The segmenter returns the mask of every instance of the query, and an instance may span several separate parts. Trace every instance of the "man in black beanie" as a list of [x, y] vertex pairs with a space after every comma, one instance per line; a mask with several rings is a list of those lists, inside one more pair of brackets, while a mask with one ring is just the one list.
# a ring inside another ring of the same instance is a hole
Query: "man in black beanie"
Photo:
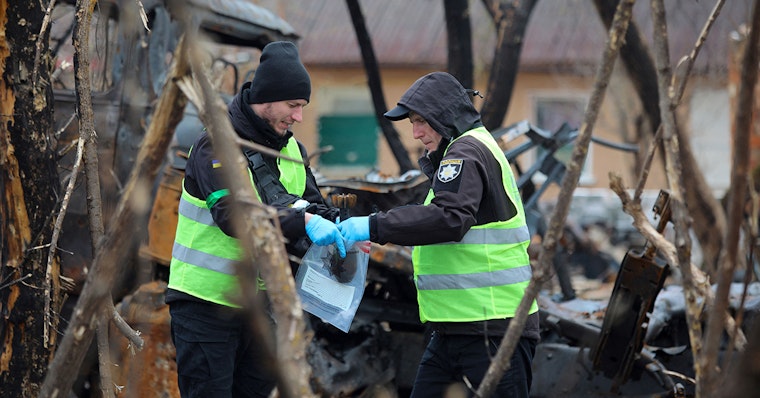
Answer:
[[311, 91], [310, 77], [300, 60], [296, 47], [290, 42], [274, 42], [266, 46], [260, 57], [260, 64], [250, 85], [243, 85], [243, 94], [247, 103], [252, 104], [268, 103], [286, 100], [303, 99], [308, 103]]
[[[239, 285], [234, 272], [234, 264], [240, 258], [241, 248], [233, 233], [230, 211], [233, 201], [219, 171], [222, 166], [215, 156], [208, 136], [204, 131], [194, 144], [188, 158], [179, 209], [179, 218], [172, 256], [166, 301], [170, 307], [172, 337], [177, 353], [178, 383], [182, 397], [267, 397], [275, 386], [271, 362], [262, 357], [261, 342], [253, 339], [237, 300]], [[246, 83], [228, 105], [228, 112], [234, 129], [240, 137], [279, 152], [287, 158], [278, 158], [249, 150], [243, 151], [249, 160], [249, 171], [256, 190], [262, 202], [278, 209], [280, 227], [286, 240], [289, 255], [301, 256], [312, 242], [319, 245], [336, 245], [341, 255], [345, 256], [344, 242], [335, 224], [339, 210], [327, 206], [308, 165], [286, 159], [309, 159], [304, 146], [294, 138], [290, 128], [294, 123], [302, 121], [302, 110], [309, 102], [311, 90], [309, 75], [300, 60], [296, 46], [290, 42], [272, 42], [264, 48], [253, 80]]]

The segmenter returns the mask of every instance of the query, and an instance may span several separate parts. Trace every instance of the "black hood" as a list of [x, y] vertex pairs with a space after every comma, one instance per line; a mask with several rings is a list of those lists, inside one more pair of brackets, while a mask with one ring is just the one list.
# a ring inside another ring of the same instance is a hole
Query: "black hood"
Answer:
[[480, 114], [474, 107], [469, 92], [451, 75], [444, 72], [433, 72], [418, 79], [404, 94], [398, 102], [398, 106], [384, 115], [391, 120], [399, 120], [407, 117], [410, 110], [423, 117], [434, 130], [446, 139], [452, 139], [475, 127], [479, 126]]

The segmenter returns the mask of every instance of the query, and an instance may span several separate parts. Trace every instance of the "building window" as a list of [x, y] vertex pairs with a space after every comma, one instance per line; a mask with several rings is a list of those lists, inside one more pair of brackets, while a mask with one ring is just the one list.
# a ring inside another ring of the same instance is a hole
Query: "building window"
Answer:
[[[585, 110], [586, 99], [579, 97], [564, 97], [543, 96], [534, 98], [535, 122], [536, 126], [544, 130], [554, 133], [565, 123], [574, 129], [579, 129], [582, 123]], [[591, 145], [588, 150], [586, 159], [581, 174], [579, 183], [582, 185], [589, 185], [594, 184], [595, 180], [593, 174], [592, 164], [593, 156], [593, 149]], [[569, 143], [555, 152], [554, 157], [558, 160], [566, 164], [571, 161], [573, 149], [573, 143]], [[537, 158], [541, 153], [536, 153]]]

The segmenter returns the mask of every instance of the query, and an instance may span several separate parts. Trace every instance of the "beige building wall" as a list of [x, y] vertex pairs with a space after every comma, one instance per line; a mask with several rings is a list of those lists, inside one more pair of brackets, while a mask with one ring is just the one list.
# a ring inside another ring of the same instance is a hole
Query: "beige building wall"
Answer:
[[[312, 81], [312, 97], [309, 105], [305, 108], [303, 124], [292, 127], [297, 136], [306, 146], [310, 153], [318, 149], [318, 120], [321, 115], [347, 111], [339, 108], [348, 98], [353, 100], [351, 105], [357, 109], [365, 109], [366, 114], [374, 112], [365, 71], [353, 68], [320, 68], [307, 65]], [[382, 71], [382, 80], [387, 107], [391, 108], [411, 84], [418, 78], [431, 70], [399, 69]], [[382, 132], [378, 131], [378, 146], [379, 150], [377, 168], [382, 173], [392, 177], [397, 177], [399, 173], [398, 163], [392, 153]], [[416, 160], [424, 147], [412, 138], [411, 125], [406, 121], [400, 121], [393, 124], [410, 156], [411, 161], [416, 165]], [[350, 175], [352, 171], [361, 173], [363, 169], [342, 171], [328, 171], [324, 174], [331, 178], [362, 177], [362, 175]], [[313, 163], [313, 167], [319, 170], [319, 162], [317, 158]]]
[[[294, 127], [297, 136], [313, 154], [318, 148], [318, 118], [322, 115], [336, 112], [336, 104], [350, 102], [349, 106], [373, 112], [366, 76], [363, 69], [349, 68], [322, 68], [306, 65], [312, 77], [312, 100], [305, 110], [303, 123]], [[517, 81], [503, 126], [524, 120], [537, 124], [537, 106], [542, 100], [557, 99], [579, 101], [585, 105], [589, 98], [594, 77], [565, 76], [533, 73], [521, 73]], [[637, 118], [641, 113], [637, 98], [626, 80], [616, 74], [608, 86], [602, 107], [593, 129], [593, 136], [615, 143], [634, 142], [637, 135]], [[619, 151], [592, 142], [588, 154], [588, 167], [580, 181], [579, 188], [609, 191], [609, 172], [621, 174], [627, 186], [634, 187], [639, 176], [634, 172], [642, 154]], [[405, 90], [419, 77], [433, 70], [429, 69], [384, 69], [381, 75], [387, 107], [392, 107]], [[392, 177], [399, 176], [399, 168], [382, 133], [378, 132], [379, 151], [377, 169], [382, 173]], [[424, 148], [412, 137], [411, 126], [406, 120], [393, 123], [414, 164]], [[647, 189], [657, 190], [666, 186], [659, 155], [646, 184]], [[321, 170], [317, 157], [312, 163], [314, 168], [329, 178], [362, 177], [365, 170]], [[518, 160], [524, 169], [534, 161], [533, 154], [524, 154]], [[486, 95], [486, 80], [478, 77], [476, 87]], [[551, 187], [544, 198], [551, 199], [558, 191]], [[504, 143], [505, 149], [514, 146], [518, 142]], [[482, 99], [476, 98], [476, 108], [482, 106]], [[543, 179], [537, 178], [534, 182], [540, 184]]]

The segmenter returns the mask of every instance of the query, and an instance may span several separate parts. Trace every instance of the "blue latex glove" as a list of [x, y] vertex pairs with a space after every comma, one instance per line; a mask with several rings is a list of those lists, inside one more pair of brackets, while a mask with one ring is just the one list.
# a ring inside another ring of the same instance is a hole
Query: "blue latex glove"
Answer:
[[321, 246], [325, 246], [335, 243], [342, 258], [346, 257], [346, 252], [345, 243], [336, 224], [318, 215], [312, 215], [309, 221], [305, 226], [308, 237], [316, 244]]
[[346, 241], [353, 242], [364, 241], [369, 240], [369, 219], [366, 215], [362, 217], [352, 217], [338, 224], [338, 228], [341, 234]]

